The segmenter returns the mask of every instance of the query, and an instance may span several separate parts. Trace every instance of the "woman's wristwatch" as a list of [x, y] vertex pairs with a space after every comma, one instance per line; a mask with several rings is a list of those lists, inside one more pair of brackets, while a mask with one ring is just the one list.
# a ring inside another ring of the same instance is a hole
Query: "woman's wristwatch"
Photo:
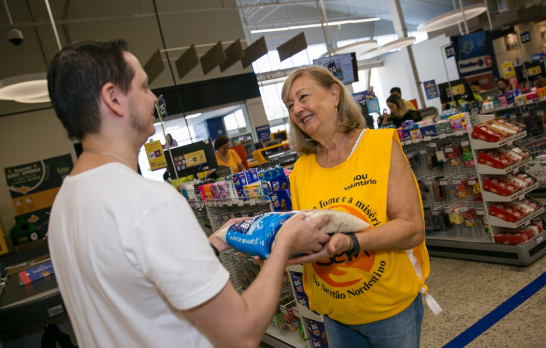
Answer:
[[360, 251], [360, 246], [357, 238], [355, 234], [356, 233], [348, 233], [347, 235], [349, 236], [352, 242], [352, 248], [346, 252]]

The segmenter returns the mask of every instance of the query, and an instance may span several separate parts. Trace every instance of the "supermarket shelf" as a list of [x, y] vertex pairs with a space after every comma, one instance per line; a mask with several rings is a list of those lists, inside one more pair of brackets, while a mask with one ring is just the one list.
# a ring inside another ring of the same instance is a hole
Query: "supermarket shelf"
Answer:
[[527, 136], [527, 131], [522, 131], [524, 132], [519, 133], [507, 138], [503, 139], [498, 142], [492, 143], [494, 142], [488, 142], [470, 137], [472, 144], [473, 151], [474, 150], [489, 149], [498, 148], [512, 142], [523, 138]]
[[302, 273], [303, 271], [303, 266], [300, 264], [296, 264], [298, 265], [292, 265], [287, 267], [287, 269], [288, 271]]
[[317, 314], [316, 314], [311, 311], [306, 307], [297, 302], [297, 308], [300, 315], [308, 319], [311, 319], [319, 322], [323, 322], [323, 319], [321, 315]]
[[[503, 112], [512, 111], [521, 112], [534, 109], [544, 105], [545, 104], [541, 104], [546, 101], [546, 97], [543, 97], [536, 101], [526, 101], [526, 103], [521, 105], [512, 104], [506, 105], [508, 106], [499, 107], [494, 109], [494, 112]], [[535, 107], [532, 106], [537, 106]]]
[[427, 238], [426, 245], [431, 256], [453, 258], [504, 264], [523, 266], [529, 265], [541, 257], [546, 254], [546, 243], [543, 242], [546, 237], [546, 232], [544, 232], [525, 243], [520, 245], [507, 245], [487, 243], [480, 243], [464, 242], [448, 240], [432, 240]]
[[218, 207], [220, 208], [225, 206], [230, 207], [234, 206], [255, 205], [269, 205], [270, 201], [268, 196], [261, 196], [253, 198], [242, 198], [230, 199], [210, 200], [206, 202], [198, 201], [193, 201], [195, 200], [188, 201], [192, 208], [204, 208], [205, 206], [210, 207]]
[[451, 137], [458, 136], [462, 136], [468, 133], [465, 131], [455, 131], [451, 133], [445, 133], [440, 135], [434, 136], [426, 136], [420, 139], [401, 141], [402, 146], [404, 146], [414, 144], [425, 143], [437, 140], [445, 139]]
[[528, 187], [509, 196], [501, 196], [488, 191], [482, 190], [482, 194], [484, 201], [489, 202], [509, 202], [513, 201], [517, 199], [521, 196], [526, 194], [538, 188], [539, 184], [538, 182], [534, 182], [536, 183]]
[[526, 164], [531, 161], [531, 157], [528, 157], [528, 158], [514, 164], [505, 168], [506, 169], [500, 169], [494, 168], [490, 166], [477, 163], [477, 169], [479, 174], [484, 174], [488, 175], [491, 174], [498, 175], [502, 175], [507, 174], [514, 171], [518, 171], [518, 169]]
[[263, 342], [277, 348], [308, 348], [308, 343], [300, 338], [298, 331], [293, 332], [287, 329], [282, 329], [280, 330], [275, 327], [273, 323], [270, 323], [266, 330], [264, 337], [262, 339]]
[[488, 219], [490, 225], [505, 228], [516, 229], [529, 224], [530, 220], [543, 213], [544, 212], [544, 208], [542, 206], [541, 208], [534, 212], [530, 214], [516, 223], [510, 223], [503, 220], [497, 217], [493, 216], [489, 216]]
[[428, 240], [435, 240], [454, 241], [474, 243], [493, 243], [492, 237], [488, 234], [478, 235], [470, 235], [456, 234], [448, 232], [433, 232], [426, 235], [426, 239], [428, 244]]

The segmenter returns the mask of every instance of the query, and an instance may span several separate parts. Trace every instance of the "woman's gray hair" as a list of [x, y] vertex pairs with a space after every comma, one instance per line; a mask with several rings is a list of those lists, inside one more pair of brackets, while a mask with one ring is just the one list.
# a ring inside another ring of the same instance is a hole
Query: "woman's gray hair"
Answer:
[[[317, 66], [310, 67], [302, 68], [297, 70], [290, 75], [285, 82], [282, 89], [282, 100], [286, 106], [288, 99], [288, 95], [293, 84], [297, 79], [303, 76], [310, 76], [322, 86], [327, 89], [334, 85], [338, 86], [340, 91], [338, 110], [339, 120], [337, 127], [340, 132], [348, 132], [360, 128], [364, 128], [366, 125], [360, 106], [354, 101], [351, 95], [340, 81], [336, 78], [325, 68]], [[289, 141], [291, 146], [295, 151], [306, 154], [315, 153], [318, 143], [311, 139], [311, 137], [304, 132], [289, 118], [290, 122], [290, 128]]]

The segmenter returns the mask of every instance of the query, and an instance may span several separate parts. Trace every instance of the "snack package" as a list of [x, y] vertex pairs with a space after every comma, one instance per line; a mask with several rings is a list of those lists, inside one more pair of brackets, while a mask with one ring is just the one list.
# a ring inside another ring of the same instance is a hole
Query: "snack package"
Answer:
[[510, 183], [505, 181], [500, 177], [490, 176], [492, 177], [487, 177], [484, 181], [484, 185], [483, 189], [501, 196], [510, 196], [521, 189]]
[[264, 259], [268, 257], [274, 245], [274, 241], [277, 234], [290, 219], [296, 215], [303, 214], [307, 216], [306, 220], [312, 220], [324, 216], [330, 217], [330, 222], [323, 226], [319, 231], [323, 233], [356, 232], [364, 230], [370, 226], [368, 223], [348, 213], [326, 209], [324, 210], [313, 210], [297, 211], [286, 213], [271, 212], [255, 216], [251, 219], [224, 227], [217, 232], [216, 236], [223, 241], [237, 250], [253, 256], [259, 256]]
[[321, 348], [328, 348], [328, 342], [324, 324], [313, 320], [309, 320], [310, 324], [308, 328], [309, 331], [312, 338], [314, 348], [320, 347]]
[[504, 169], [509, 166], [515, 164], [515, 160], [511, 157], [506, 156], [502, 153], [496, 150], [489, 150], [485, 151], [481, 151], [478, 160], [479, 163], [485, 165], [498, 169]]

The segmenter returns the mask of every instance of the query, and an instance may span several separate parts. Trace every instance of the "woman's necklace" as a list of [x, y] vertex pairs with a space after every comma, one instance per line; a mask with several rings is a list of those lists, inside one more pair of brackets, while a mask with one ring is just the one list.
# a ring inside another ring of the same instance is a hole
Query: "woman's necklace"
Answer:
[[129, 167], [130, 167], [128, 164], [119, 158], [111, 154], [103, 152], [92, 150], [91, 150], [86, 149], [82, 151], [84, 152], [93, 153], [102, 155], [110, 157], [115, 159], [123, 164], [124, 164]]

